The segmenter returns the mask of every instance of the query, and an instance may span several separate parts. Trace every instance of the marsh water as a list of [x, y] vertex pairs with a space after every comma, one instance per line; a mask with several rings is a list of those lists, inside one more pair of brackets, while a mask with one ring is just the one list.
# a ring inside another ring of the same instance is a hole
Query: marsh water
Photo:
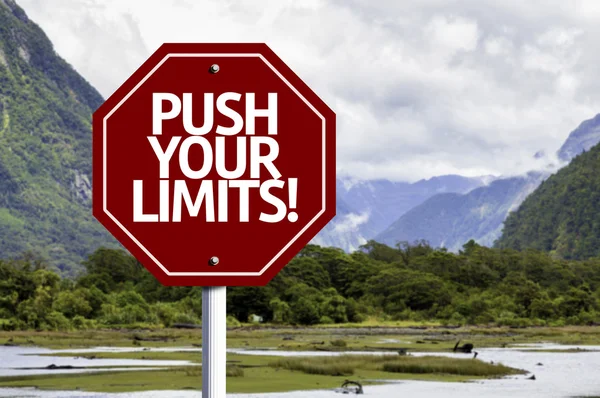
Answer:
[[[478, 349], [478, 359], [489, 362], [499, 363], [526, 370], [529, 374], [509, 377], [501, 379], [456, 383], [409, 381], [390, 381], [383, 385], [366, 386], [364, 396], [376, 398], [402, 397], [426, 398], [456, 396], [468, 398], [491, 397], [498, 398], [571, 397], [600, 396], [600, 346], [571, 346], [548, 344], [539, 344], [498, 348]], [[82, 367], [99, 366], [131, 366], [136, 368], [168, 366], [190, 366], [188, 361], [171, 361], [108, 359], [85, 359], [76, 355], [110, 351], [141, 351], [141, 348], [98, 348], [67, 351], [75, 353], [73, 357], [36, 356], [61, 351], [36, 348], [12, 347], [0, 347], [0, 376], [40, 373], [69, 373], [90, 371], [85, 369], [62, 370], [30, 369], [42, 368], [51, 364]], [[143, 398], [200, 397], [201, 393], [197, 391], [161, 391], [115, 394], [53, 391], [40, 391], [33, 389], [0, 389], [0, 397], [41, 397], [45, 398], [64, 397], [80, 397]], [[228, 394], [228, 397], [243, 398], [333, 398], [344, 396], [331, 390], [314, 390], [283, 393], [247, 394]], [[292, 352], [269, 350], [268, 355], [292, 356], [339, 355], [346, 353], [316, 352]], [[251, 355], [265, 355], [265, 350], [252, 350], [230, 349], [229, 352]], [[183, 348], [156, 348], [151, 351], [197, 351], [200, 356], [200, 348], [187, 347]], [[444, 353], [412, 353], [412, 355], [439, 355], [471, 358], [470, 354]], [[533, 373], [537, 380], [527, 380]], [[564, 352], [547, 352], [547, 350], [560, 350]], [[369, 353], [377, 356], [383, 353]]]

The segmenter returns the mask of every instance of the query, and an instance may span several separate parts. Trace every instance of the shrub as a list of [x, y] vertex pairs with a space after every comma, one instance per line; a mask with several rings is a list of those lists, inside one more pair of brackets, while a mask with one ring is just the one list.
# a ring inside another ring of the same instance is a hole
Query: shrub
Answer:
[[467, 376], [501, 376], [513, 374], [524, 374], [524, 371], [498, 364], [494, 365], [479, 360], [429, 356], [417, 357], [410, 356], [400, 357], [396, 355], [344, 355], [335, 357], [301, 357], [280, 359], [269, 364], [271, 367], [303, 372], [302, 373], [335, 376], [348, 376], [354, 374], [356, 369], [377, 370], [383, 370], [388, 372], [422, 374], [430, 373], [462, 375]]
[[5, 331], [15, 331], [17, 328], [16, 322], [12, 319], [4, 319], [0, 320], [0, 330]]
[[353, 375], [355, 366], [353, 363], [342, 363], [338, 360], [331, 360], [323, 359], [320, 363], [311, 358], [289, 358], [287, 359], [282, 359], [272, 364], [273, 367], [287, 369], [287, 370], [298, 371], [308, 374], [335, 376], [346, 376]]
[[382, 365], [382, 370], [395, 373], [405, 373], [418, 374], [435, 373], [459, 375], [472, 376], [500, 376], [517, 373], [518, 371], [500, 364], [490, 364], [479, 360], [467, 359], [459, 359], [443, 357], [406, 357], [401, 359], [397, 359], [392, 362], [387, 362]]
[[156, 315], [162, 324], [166, 327], [171, 327], [177, 314], [177, 312], [173, 305], [169, 303], [157, 303], [152, 306], [152, 310]]
[[241, 327], [242, 325], [234, 316], [230, 315], [228, 315], [226, 320], [227, 324], [227, 327]]
[[448, 322], [449, 325], [460, 326], [462, 326], [466, 324], [466, 320], [464, 316], [458, 312], [454, 312], [451, 316]]
[[96, 326], [96, 322], [93, 320], [87, 319], [79, 315], [77, 315], [71, 320], [72, 326], [76, 329], [81, 330], [92, 329]]
[[66, 331], [72, 329], [72, 326], [68, 318], [67, 318], [61, 313], [54, 311], [46, 316], [45, 321], [45, 327], [41, 327], [44, 329], [56, 331]]
[[336, 339], [338, 340], [332, 340], [330, 343], [332, 346], [341, 348], [343, 347], [347, 347], [347, 343], [346, 341], [341, 339]]
[[197, 318], [195, 314], [191, 313], [177, 313], [174, 319], [174, 323], [196, 324], [199, 324], [201, 321]]
[[226, 377], [243, 377], [244, 375], [244, 371], [241, 367], [234, 365], [230, 366], [227, 366], [226, 371]]

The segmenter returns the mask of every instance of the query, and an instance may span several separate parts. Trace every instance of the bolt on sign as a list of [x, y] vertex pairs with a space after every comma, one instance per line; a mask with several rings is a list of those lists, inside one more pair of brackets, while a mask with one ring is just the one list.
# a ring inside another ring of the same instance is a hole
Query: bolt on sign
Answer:
[[336, 125], [334, 112], [265, 44], [245, 43], [167, 43], [160, 47], [93, 115], [93, 215], [164, 285], [231, 286], [265, 285], [335, 216], [335, 147]]

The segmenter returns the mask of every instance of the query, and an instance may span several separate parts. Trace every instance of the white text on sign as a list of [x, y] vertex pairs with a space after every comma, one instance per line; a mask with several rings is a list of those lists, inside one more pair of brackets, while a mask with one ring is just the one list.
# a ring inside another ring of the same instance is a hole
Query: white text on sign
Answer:
[[[260, 212], [259, 220], [268, 223], [280, 223], [286, 216], [290, 222], [298, 221], [298, 214], [287, 209], [295, 209], [297, 200], [297, 178], [287, 178], [288, 204], [272, 193], [274, 189], [285, 190], [286, 184], [274, 163], [279, 155], [279, 143], [273, 136], [277, 136], [277, 93], [268, 93], [268, 104], [266, 109], [255, 109], [255, 93], [244, 93], [245, 111], [244, 116], [228, 106], [227, 101], [240, 101], [242, 93], [226, 92], [219, 95], [215, 101], [215, 93], [204, 93], [203, 126], [195, 126], [193, 114], [193, 98], [191, 93], [184, 93], [182, 98], [172, 93], [153, 93], [152, 104], [152, 135], [147, 138], [156, 156], [159, 173], [159, 213], [144, 213], [143, 206], [144, 189], [142, 180], [133, 180], [133, 221], [138, 222], [181, 222], [184, 205], [191, 217], [198, 217], [203, 205], [205, 211], [203, 216], [206, 222], [229, 222], [228, 201], [230, 190], [237, 189], [239, 197], [239, 219], [230, 221], [250, 222], [250, 189], [258, 189], [262, 200], [275, 207], [275, 213]], [[172, 136], [167, 146], [161, 146], [157, 136], [163, 135], [163, 121], [176, 119], [180, 115], [183, 126], [189, 137]], [[179, 169], [187, 179], [202, 180], [194, 199], [189, 190], [186, 180], [172, 180], [169, 175], [170, 165], [177, 148]], [[245, 134], [236, 137], [236, 167], [232, 171], [226, 168], [226, 146], [233, 138], [226, 138], [241, 134], [243, 129]], [[190, 166], [189, 153], [193, 145], [198, 145], [204, 155], [202, 165], [198, 170]], [[267, 135], [255, 136], [256, 117], [267, 117]], [[214, 125], [215, 108], [222, 115], [233, 121], [233, 126]], [[203, 180], [214, 169], [221, 179], [217, 180]], [[268, 172], [271, 178], [261, 181], [261, 164]], [[214, 147], [204, 136], [212, 132], [216, 133]], [[261, 147], [268, 147], [268, 153], [261, 156]], [[248, 169], [250, 179], [241, 179]], [[170, 107], [164, 107], [165, 102], [170, 103]]]

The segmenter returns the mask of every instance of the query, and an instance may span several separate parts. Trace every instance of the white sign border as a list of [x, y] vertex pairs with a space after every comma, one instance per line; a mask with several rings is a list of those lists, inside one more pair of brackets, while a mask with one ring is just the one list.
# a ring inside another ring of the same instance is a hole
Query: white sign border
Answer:
[[[314, 107], [309, 101], [304, 98], [296, 88], [272, 65], [259, 53], [168, 53], [105, 117], [103, 120], [103, 210], [118, 227], [122, 229], [133, 242], [169, 276], [261, 276], [305, 231], [325, 212], [326, 202], [326, 123], [325, 119]], [[142, 86], [156, 71], [163, 64], [171, 57], [258, 57], [319, 117], [322, 121], [322, 207], [320, 212], [296, 235], [258, 272], [171, 272], [146, 248], [119, 222], [117, 218], [110, 213], [107, 208], [107, 121], [130, 96]]]

